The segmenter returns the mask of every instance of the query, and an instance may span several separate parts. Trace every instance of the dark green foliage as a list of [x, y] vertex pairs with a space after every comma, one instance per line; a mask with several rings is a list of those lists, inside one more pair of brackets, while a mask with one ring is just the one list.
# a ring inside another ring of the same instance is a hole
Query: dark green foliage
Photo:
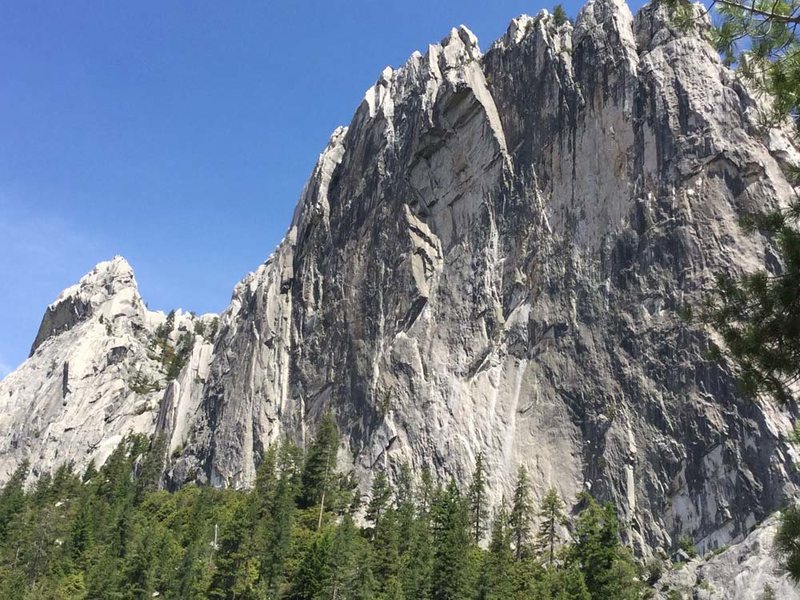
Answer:
[[135, 466], [137, 473], [135, 488], [136, 490], [136, 499], [141, 500], [145, 494], [160, 489], [161, 485], [161, 477], [166, 457], [166, 439], [162, 436], [156, 436], [150, 443], [148, 450], [143, 454], [141, 462]]
[[557, 550], [560, 544], [559, 530], [567, 524], [566, 516], [563, 511], [564, 507], [563, 503], [555, 488], [550, 488], [543, 499], [539, 514], [540, 522], [536, 538], [536, 551], [547, 563], [550, 568], [554, 565]]
[[585, 493], [581, 498], [586, 507], [580, 513], [575, 527], [574, 542], [566, 553], [566, 561], [568, 566], [581, 572], [592, 598], [597, 600], [612, 598], [622, 600], [633, 599], [641, 597], [643, 587], [638, 578], [634, 562], [629, 550], [619, 542], [619, 524], [614, 509], [610, 504], [600, 505]]
[[195, 321], [193, 330], [195, 335], [199, 335], [204, 338], [206, 342], [213, 343], [215, 340], [219, 323], [218, 317], [215, 317], [207, 326], [204, 321], [198, 319]]
[[469, 490], [468, 497], [469, 504], [472, 535], [475, 543], [479, 543], [483, 537], [486, 528], [488, 517], [488, 508], [486, 498], [487, 475], [484, 463], [484, 457], [483, 453], [479, 453], [476, 460], [476, 464]]
[[516, 557], [519, 561], [525, 552], [533, 522], [534, 512], [531, 496], [529, 479], [525, 468], [520, 466], [517, 476], [509, 521], [512, 540], [514, 544]]
[[[547, 568], [543, 574], [539, 590], [539, 598], [557, 600], [591, 600], [593, 597], [588, 588], [583, 575], [579, 568], [573, 565], [563, 569]], [[608, 595], [604, 598], [616, 600], [620, 598], [641, 598], [641, 593], [634, 589], [633, 595], [623, 596]]]
[[335, 479], [337, 454], [339, 441], [338, 430], [332, 415], [328, 412], [323, 418], [318, 428], [315, 438], [309, 447], [306, 456], [302, 474], [302, 485], [300, 493], [300, 508], [308, 508], [321, 505], [324, 509], [325, 495], [330, 492]]
[[470, 573], [468, 571], [469, 563], [466, 550], [471, 546], [470, 525], [468, 507], [457, 486], [452, 478], [447, 487], [438, 491], [432, 507], [433, 541], [434, 552], [433, 565], [432, 596], [433, 600], [457, 600], [467, 596]]
[[568, 17], [565, 10], [561, 4], [557, 4], [553, 9], [553, 18], [556, 25], [560, 26], [569, 21]]
[[158, 352], [157, 356], [160, 361], [167, 381], [173, 380], [178, 376], [190, 357], [194, 346], [195, 338], [195, 331], [188, 331], [181, 326], [180, 332], [174, 345], [170, 337], [175, 327], [175, 311], [171, 310], [167, 316], [165, 323], [157, 327], [151, 342], [152, 349]]
[[25, 481], [28, 475], [28, 465], [25, 461], [12, 475], [0, 494], [0, 543], [6, 542], [8, 536], [8, 530], [14, 519], [17, 515], [21, 514], [27, 501], [24, 491], [24, 487]]
[[[536, 554], [529, 545], [518, 561], [513, 550], [514, 531], [505, 507], [500, 507], [491, 526], [491, 539], [487, 551], [476, 546], [470, 498], [462, 494], [453, 479], [445, 488], [434, 488], [429, 472], [423, 468], [417, 484], [409, 467], [400, 467], [395, 490], [384, 475], [376, 475], [369, 515], [372, 526], [361, 529], [354, 522], [349, 482], [324, 457], [340, 446], [333, 421], [316, 435], [306, 454], [288, 442], [268, 448], [264, 453], [252, 491], [223, 490], [189, 485], [173, 493], [157, 489], [166, 448], [163, 440], [128, 435], [98, 472], [92, 465], [81, 478], [67, 464], [26, 491], [27, 469], [21, 467], [0, 493], [0, 598], [12, 600], [49, 599], [232, 599], [465, 600], [592, 599], [624, 600], [638, 597], [639, 588], [630, 556], [619, 542], [613, 512], [590, 502], [578, 520], [576, 544], [564, 540], [561, 559], [550, 562], [547, 552]], [[528, 506], [527, 492], [518, 494], [517, 508]], [[520, 476], [518, 491], [528, 489], [527, 477]]]
[[513, 597], [514, 588], [513, 582], [514, 556], [511, 547], [510, 533], [508, 525], [508, 513], [502, 505], [492, 524], [490, 543], [487, 556], [485, 557], [478, 585], [478, 600], [500, 600]]
[[788, 573], [791, 579], [796, 583], [800, 583], [800, 509], [796, 506], [791, 506], [782, 512], [779, 530], [774, 542], [775, 548], [781, 558], [781, 563]]
[[379, 471], [376, 475], [373, 482], [370, 500], [367, 506], [366, 513], [366, 517], [368, 521], [372, 522], [376, 530], [378, 529], [380, 522], [382, 516], [386, 510], [392, 495], [392, 491], [388, 481], [388, 477], [384, 471]]

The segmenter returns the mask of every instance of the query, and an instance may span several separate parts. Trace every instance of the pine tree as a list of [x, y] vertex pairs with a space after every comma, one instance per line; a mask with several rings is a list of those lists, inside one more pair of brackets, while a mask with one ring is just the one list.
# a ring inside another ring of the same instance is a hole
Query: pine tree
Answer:
[[432, 585], [432, 600], [462, 600], [467, 594], [469, 573], [467, 569], [469, 565], [467, 551], [471, 541], [468, 507], [453, 478], [447, 487], [437, 493], [433, 506], [434, 558]]
[[0, 544], [6, 541], [9, 528], [14, 518], [21, 513], [26, 503], [26, 498], [24, 489], [25, 481], [28, 475], [29, 467], [27, 462], [23, 462], [14, 472], [0, 493]]
[[136, 484], [135, 501], [139, 503], [146, 493], [154, 491], [160, 488], [163, 469], [166, 458], [167, 443], [166, 439], [162, 434], [154, 437], [150, 444], [148, 449], [141, 455], [141, 460], [136, 479]]
[[432, 597], [432, 577], [434, 557], [433, 540], [433, 532], [431, 518], [431, 504], [424, 499], [431, 497], [429, 472], [424, 470], [421, 478], [422, 482], [417, 495], [420, 499], [415, 508], [408, 533], [408, 541], [405, 552], [401, 555], [401, 582], [405, 597], [409, 599], [428, 600]]
[[249, 581], [243, 581], [242, 577], [248, 577], [248, 563], [251, 552], [248, 544], [250, 532], [254, 531], [249, 509], [245, 498], [234, 494], [226, 504], [224, 517], [218, 525], [218, 536], [214, 558], [216, 568], [209, 591], [209, 598], [229, 598], [233, 589], [238, 591], [237, 597], [247, 597], [253, 595], [254, 590]]
[[267, 531], [262, 563], [262, 578], [271, 597], [276, 597], [285, 579], [285, 567], [290, 551], [292, 528], [294, 523], [296, 510], [295, 498], [300, 488], [298, 465], [300, 458], [298, 448], [286, 442], [278, 449], [278, 478], [269, 503], [271, 511], [270, 525]]
[[392, 489], [385, 471], [379, 471], [375, 476], [373, 481], [370, 500], [366, 509], [366, 519], [372, 523], [376, 531], [379, 526], [381, 517], [388, 507], [392, 494]]
[[591, 591], [591, 597], [596, 600], [611, 598], [618, 600], [632, 600], [640, 597], [642, 586], [638, 580], [633, 559], [628, 549], [622, 546], [619, 539], [619, 525], [614, 508], [609, 504], [602, 506], [585, 493], [580, 496], [585, 507], [580, 513], [575, 527], [574, 542], [569, 549], [567, 556], [567, 563], [570, 568], [578, 569], [583, 574], [587, 588]]
[[75, 517], [72, 523], [69, 541], [69, 550], [72, 558], [77, 561], [80, 561], [91, 546], [93, 542], [94, 536], [92, 516], [93, 506], [90, 500], [86, 499], [79, 506]]
[[530, 487], [527, 471], [524, 466], [520, 466], [518, 471], [514, 489], [513, 498], [509, 522], [512, 533], [512, 539], [514, 543], [516, 560], [520, 560], [523, 556], [525, 550], [525, 546], [529, 540], [533, 519], [533, 506], [531, 498]]
[[482, 452], [477, 455], [476, 464], [468, 494], [470, 509], [471, 527], [475, 544], [478, 544], [482, 539], [486, 529], [487, 514], [488, 510], [486, 500], [486, 491], [487, 477], [484, 465], [484, 456]]
[[514, 588], [513, 581], [513, 566], [515, 558], [511, 548], [511, 542], [508, 524], [508, 513], [503, 502], [494, 519], [491, 530], [491, 535], [488, 553], [485, 558], [478, 588], [478, 600], [501, 600], [512, 597]]
[[553, 567], [555, 559], [555, 552], [560, 542], [559, 528], [566, 526], [567, 520], [563, 511], [564, 505], [555, 488], [550, 488], [543, 499], [539, 514], [540, 522], [536, 538], [535, 547], [537, 552], [544, 560], [548, 566]]
[[433, 503], [435, 498], [436, 492], [433, 482], [433, 478], [429, 468], [427, 466], [422, 469], [420, 479], [420, 483], [418, 493], [418, 510], [422, 513], [430, 513], [432, 509]]
[[260, 520], [269, 518], [271, 511], [271, 503], [277, 482], [278, 478], [278, 446], [274, 444], [269, 446], [256, 472], [256, 479], [254, 484], [252, 497], [255, 514], [255, 518]]
[[410, 468], [406, 462], [400, 465], [394, 496], [394, 502], [396, 506], [401, 553], [407, 552], [411, 542], [412, 534], [416, 512], [414, 483]]
[[361, 535], [351, 516], [346, 514], [333, 534], [331, 558], [332, 562], [331, 598], [361, 599], [365, 600], [375, 598], [377, 584], [371, 568], [372, 563], [369, 546]]
[[775, 547], [781, 559], [781, 563], [788, 573], [791, 579], [796, 583], [800, 583], [800, 509], [796, 506], [790, 506], [782, 512], [780, 527], [775, 539]]
[[[326, 495], [329, 496], [334, 486], [339, 438], [337, 426], [331, 413], [326, 413], [320, 423], [314, 440], [308, 449], [302, 474], [302, 484], [300, 498], [300, 508], [319, 507], [319, 519], [318, 530], [321, 526], [322, 518], [326, 504]], [[332, 498], [328, 497], [329, 504]]]
[[191, 544], [185, 553], [179, 569], [179, 574], [176, 597], [188, 600], [204, 600], [208, 598], [207, 591], [211, 584], [211, 579], [213, 575], [213, 561], [211, 555], [212, 550], [211, 545], [203, 540]]
[[553, 10], [553, 17], [554, 23], [558, 26], [562, 25], [568, 21], [569, 19], [564, 8], [561, 4], [556, 4]]
[[81, 479], [83, 483], [87, 483], [93, 480], [97, 476], [98, 472], [95, 463], [94, 459], [92, 459], [87, 466]]
[[[326, 530], [315, 535], [313, 541], [304, 554], [298, 570], [294, 576], [288, 596], [288, 600], [314, 600], [318, 598], [322, 598], [325, 591], [332, 590], [333, 578], [333, 572], [331, 566], [333, 536], [330, 531]], [[325, 594], [325, 597], [331, 597], [333, 594]]]
[[[591, 600], [592, 596], [580, 570], [574, 566], [563, 568], [547, 568], [543, 574], [538, 586], [537, 597], [542, 599], [563, 600]], [[618, 600], [619, 596], [603, 596], [609, 600]]]
[[400, 536], [397, 512], [390, 507], [378, 521], [373, 533], [372, 553], [374, 561], [373, 573], [379, 584], [376, 586], [383, 598], [390, 598], [397, 595], [400, 588], [400, 568], [401, 564], [400, 553]]

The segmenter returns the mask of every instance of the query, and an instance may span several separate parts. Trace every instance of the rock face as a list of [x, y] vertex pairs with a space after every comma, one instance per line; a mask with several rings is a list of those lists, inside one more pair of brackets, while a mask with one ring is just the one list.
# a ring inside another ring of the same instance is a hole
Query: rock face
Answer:
[[[778, 266], [767, 239], [742, 234], [739, 216], [784, 205], [794, 194], [781, 169], [798, 154], [781, 130], [763, 131], [756, 126], [757, 101], [720, 62], [701, 27], [687, 33], [671, 27], [662, 8], [647, 5], [636, 17], [618, 0], [593, 0], [583, 8], [575, 24], [557, 24], [549, 14], [518, 17], [484, 55], [471, 32], [462, 26], [396, 70], [387, 68], [359, 106], [349, 127], [335, 130], [303, 193], [286, 237], [267, 261], [236, 287], [213, 347], [200, 340], [184, 370], [165, 390], [140, 396], [124, 385], [134, 368], [157, 372], [145, 350], [159, 319], [145, 311], [135, 290], [105, 273], [130, 272], [119, 260], [103, 267], [48, 309], [31, 358], [0, 385], [0, 450], [6, 472], [25, 455], [44, 469], [67, 457], [85, 463], [66, 435], [110, 446], [126, 428], [161, 432], [170, 437], [169, 477], [175, 486], [190, 479], [231, 486], [250, 486], [264, 448], [286, 435], [302, 443], [322, 412], [333, 410], [346, 442], [339, 460], [356, 468], [366, 486], [375, 468], [396, 469], [403, 461], [467, 483], [478, 452], [485, 453], [495, 503], [507, 494], [518, 466], [527, 466], [538, 496], [552, 485], [568, 500], [584, 489], [617, 505], [633, 546], [646, 554], [688, 534], [702, 553], [742, 537], [798, 489], [797, 452], [783, 440], [793, 415], [739, 395], [733, 370], [705, 358], [716, 339], [708, 332], [680, 321], [679, 308], [699, 298], [718, 274]], [[121, 328], [106, 337], [96, 315], [103, 313]], [[119, 362], [108, 362], [112, 346], [121, 348]]]
[[[203, 378], [208, 368], [211, 346], [202, 336], [194, 334], [196, 323], [212, 324], [213, 314], [198, 318], [182, 313], [174, 314], [169, 327], [167, 315], [147, 310], [138, 292], [132, 269], [122, 257], [100, 263], [76, 285], [66, 289], [46, 311], [29, 359], [0, 383], [0, 480], [5, 480], [23, 459], [30, 462], [33, 476], [70, 462], [82, 468], [92, 459], [101, 464], [127, 432], [152, 434], [159, 412], [169, 424], [170, 435], [181, 437], [193, 410], [181, 390], [191, 390], [199, 397], [199, 386], [192, 382]], [[184, 331], [194, 338], [193, 348], [178, 379], [170, 384], [165, 380], [160, 350], [153, 343], [159, 330], [173, 344]], [[170, 419], [171, 413], [180, 412], [180, 425]]]
[[741, 542], [706, 559], [695, 559], [681, 565], [676, 565], [660, 579], [656, 587], [659, 591], [654, 598], [661, 600], [670, 600], [669, 594], [678, 592], [680, 598], [691, 598], [699, 600], [731, 600], [792, 599], [800, 597], [797, 588], [779, 567], [774, 557], [773, 542], [778, 527], [776, 518], [769, 518], [752, 532]]

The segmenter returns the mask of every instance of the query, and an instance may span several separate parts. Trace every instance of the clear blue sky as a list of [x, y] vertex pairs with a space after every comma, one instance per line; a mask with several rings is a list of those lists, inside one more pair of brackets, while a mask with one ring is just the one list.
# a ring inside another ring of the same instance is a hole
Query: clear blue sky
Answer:
[[[0, 2], [0, 377], [25, 359], [46, 305], [100, 261], [121, 253], [133, 264], [142, 295], [152, 308], [219, 312], [226, 307], [234, 284], [268, 256], [284, 233], [305, 180], [333, 128], [348, 123], [363, 94], [386, 65], [398, 66], [413, 52], [443, 38], [452, 26], [464, 23], [476, 33], [484, 50], [504, 32], [510, 19], [521, 13], [533, 14], [552, 5], [533, 1], [405, 0], [400, 2], [277, 0], [224, 2], [33, 0]], [[579, 2], [566, 2], [567, 13], [576, 15]]]

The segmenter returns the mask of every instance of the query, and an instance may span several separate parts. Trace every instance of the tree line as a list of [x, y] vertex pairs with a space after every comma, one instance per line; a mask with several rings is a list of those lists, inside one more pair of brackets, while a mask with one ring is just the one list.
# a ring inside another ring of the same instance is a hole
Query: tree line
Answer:
[[26, 490], [27, 466], [20, 467], [0, 494], [0, 597], [7, 599], [279, 599], [480, 600], [535, 599], [625, 600], [643, 597], [646, 590], [640, 565], [620, 540], [619, 524], [614, 509], [583, 494], [576, 515], [569, 516], [557, 491], [550, 489], [536, 508], [527, 472], [520, 468], [511, 499], [491, 512], [486, 499], [489, 475], [479, 454], [471, 485], [462, 492], [454, 480], [438, 485], [426, 469], [415, 478], [408, 467], [402, 467], [391, 482], [386, 472], [377, 471], [368, 499], [362, 500], [352, 475], [335, 468], [340, 438], [333, 419], [326, 416], [306, 452], [287, 441], [266, 450], [253, 488], [247, 491], [190, 485], [173, 492], [158, 489], [165, 453], [164, 442], [130, 434], [98, 471], [92, 465], [80, 476], [66, 465]]

